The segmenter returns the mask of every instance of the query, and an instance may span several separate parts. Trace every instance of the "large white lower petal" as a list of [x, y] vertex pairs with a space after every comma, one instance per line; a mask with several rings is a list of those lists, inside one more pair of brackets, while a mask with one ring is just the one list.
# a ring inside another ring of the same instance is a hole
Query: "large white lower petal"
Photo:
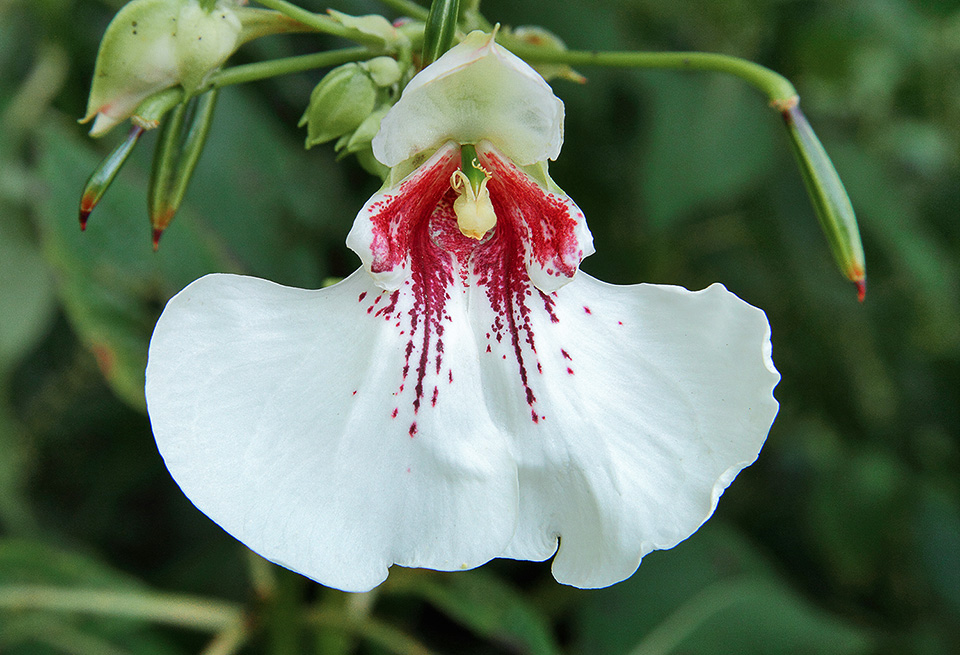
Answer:
[[[284, 287], [259, 279], [230, 275], [211, 275], [196, 281], [171, 300], [158, 323], [150, 346], [146, 394], [156, 442], [172, 475], [189, 498], [224, 529], [267, 558], [331, 586], [354, 591], [370, 589], [384, 580], [391, 563], [447, 570], [475, 567], [500, 554], [513, 536], [517, 515], [517, 473], [505, 432], [492, 424], [479, 390], [479, 357], [461, 305], [448, 304], [440, 342], [435, 319], [414, 314], [413, 293], [384, 292], [361, 270], [337, 286], [315, 292]], [[452, 357], [441, 366], [436, 354], [438, 342]]]
[[[581, 274], [542, 305], [530, 299], [524, 312], [527, 323], [515, 345], [496, 343], [483, 363], [485, 397], [494, 422], [512, 437], [519, 472], [520, 519], [515, 537], [503, 556], [542, 561], [557, 552], [552, 571], [559, 581], [580, 587], [602, 587], [623, 580], [634, 572], [645, 553], [671, 547], [691, 535], [713, 512], [719, 496], [740, 470], [755, 460], [779, 407], [771, 392], [779, 379], [770, 357], [769, 328], [765, 315], [716, 284], [695, 294], [679, 287], [651, 285], [613, 286]], [[522, 368], [528, 393], [515, 392]], [[478, 315], [490, 311], [479, 301], [472, 310]], [[480, 350], [491, 340], [479, 334]]]

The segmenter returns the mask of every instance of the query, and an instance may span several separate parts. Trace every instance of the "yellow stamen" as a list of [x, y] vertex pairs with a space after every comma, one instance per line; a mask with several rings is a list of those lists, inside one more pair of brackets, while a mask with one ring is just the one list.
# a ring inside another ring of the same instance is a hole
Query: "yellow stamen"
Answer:
[[479, 240], [496, 224], [496, 215], [486, 185], [491, 176], [488, 172], [479, 165], [475, 159], [472, 163], [474, 168], [482, 172], [485, 176], [476, 189], [462, 169], [458, 169], [452, 174], [450, 183], [452, 188], [460, 194], [454, 203], [454, 211], [456, 215], [460, 231], [465, 236]]

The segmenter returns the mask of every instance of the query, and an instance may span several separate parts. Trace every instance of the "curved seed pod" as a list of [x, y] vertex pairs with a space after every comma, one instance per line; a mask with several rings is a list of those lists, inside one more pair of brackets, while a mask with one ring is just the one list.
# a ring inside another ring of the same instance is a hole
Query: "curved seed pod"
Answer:
[[87, 222], [89, 216], [113, 181], [119, 171], [127, 160], [145, 129], [138, 125], [134, 125], [126, 139], [119, 144], [114, 150], [105, 157], [88, 178], [81, 196], [79, 215], [81, 230], [85, 230]]
[[841, 272], [857, 286], [859, 300], [863, 301], [866, 290], [865, 258], [855, 215], [850, 199], [830, 159], [797, 103], [793, 101], [779, 108], [781, 112], [804, 182], [822, 228]]
[[212, 123], [218, 91], [213, 90], [177, 106], [161, 128], [155, 153], [148, 191], [148, 211], [151, 223], [154, 250], [158, 249], [160, 238], [181, 205], [191, 178], [203, 149]]

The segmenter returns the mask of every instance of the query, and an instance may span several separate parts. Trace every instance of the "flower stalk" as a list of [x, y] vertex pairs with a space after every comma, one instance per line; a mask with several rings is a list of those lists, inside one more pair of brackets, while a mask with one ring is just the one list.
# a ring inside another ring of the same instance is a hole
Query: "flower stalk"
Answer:
[[786, 78], [761, 65], [739, 58], [712, 53], [686, 52], [660, 53], [638, 52], [601, 52], [551, 50], [509, 40], [504, 44], [520, 57], [534, 64], [592, 65], [613, 67], [711, 71], [736, 75], [768, 96], [771, 107], [781, 113], [811, 202], [841, 272], [856, 285], [859, 300], [863, 301], [866, 289], [865, 260], [854, 211], [847, 193], [827, 153], [799, 108], [799, 97], [793, 85]]

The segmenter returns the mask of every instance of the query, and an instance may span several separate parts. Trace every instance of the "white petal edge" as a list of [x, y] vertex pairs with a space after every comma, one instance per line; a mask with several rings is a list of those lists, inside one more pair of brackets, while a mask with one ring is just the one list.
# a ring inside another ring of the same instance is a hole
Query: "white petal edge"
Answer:
[[[528, 408], [508, 395], [487, 400], [495, 422], [510, 427], [519, 471], [520, 515], [517, 533], [503, 557], [543, 561], [556, 553], [552, 568], [557, 581], [583, 588], [605, 587], [630, 577], [649, 551], [670, 548], [691, 535], [712, 515], [720, 495], [741, 469], [755, 461], [779, 407], [772, 392], [780, 377], [771, 360], [769, 325], [764, 314], [717, 284], [696, 293], [676, 286], [647, 285], [619, 286], [606, 284], [581, 272], [555, 296], [555, 325], [542, 315], [534, 320], [535, 355], [543, 374], [531, 376], [540, 422], [510, 420]], [[498, 366], [497, 357], [484, 366], [484, 392], [506, 387], [513, 372]]]
[[564, 110], [563, 104], [539, 74], [523, 61], [496, 43], [491, 35], [476, 30], [412, 79], [405, 89], [401, 98], [382, 120], [380, 130], [372, 142], [374, 156], [386, 166], [393, 167], [424, 151], [434, 149], [447, 140], [463, 143], [475, 143], [487, 138], [517, 164], [522, 166], [557, 158], [562, 147]]
[[[508, 445], [477, 401], [477, 356], [463, 358], [436, 406], [414, 418], [422, 427], [415, 437], [408, 433], [410, 406], [397, 391], [406, 338], [398, 335], [394, 325], [366, 310], [382, 292], [362, 269], [336, 286], [316, 291], [288, 288], [261, 279], [232, 275], [210, 275], [195, 281], [169, 302], [156, 327], [150, 346], [146, 388], [148, 408], [157, 444], [171, 474], [191, 501], [224, 529], [264, 557], [324, 584], [348, 591], [367, 591], [383, 581], [391, 564], [449, 570], [473, 568], [500, 554], [516, 530], [517, 476]], [[469, 353], [474, 346], [462, 316], [454, 315], [443, 336], [450, 351]], [[390, 415], [395, 404], [401, 416]]]

